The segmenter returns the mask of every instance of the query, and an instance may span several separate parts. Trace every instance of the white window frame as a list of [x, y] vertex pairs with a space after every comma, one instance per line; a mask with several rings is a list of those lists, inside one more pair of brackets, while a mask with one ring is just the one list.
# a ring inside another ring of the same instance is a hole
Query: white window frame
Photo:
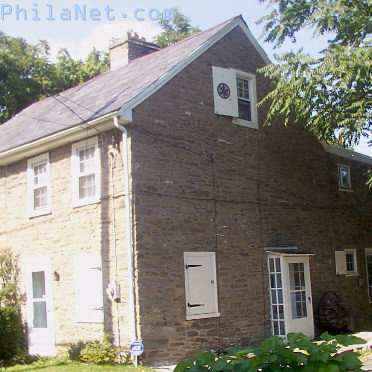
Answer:
[[[96, 203], [100, 202], [101, 196], [101, 159], [100, 150], [97, 136], [92, 138], [88, 139], [72, 145], [72, 158], [71, 156], [72, 164], [72, 204], [74, 208]], [[81, 199], [79, 196], [79, 182], [81, 174], [80, 173], [80, 160], [79, 153], [81, 150], [95, 146], [94, 166], [95, 184], [95, 190], [96, 192], [94, 196]]]
[[[216, 268], [216, 256], [215, 252], [184, 252], [184, 262], [185, 284], [185, 293], [186, 315], [186, 320], [190, 320], [203, 319], [211, 318], [220, 317], [220, 314], [218, 304], [218, 290]], [[215, 301], [215, 306], [216, 312], [200, 314], [189, 314], [187, 305], [189, 301], [190, 296], [187, 282], [188, 274], [186, 267], [187, 257], [193, 257], [191, 256], [198, 257], [210, 257], [211, 259], [214, 285], [214, 293], [213, 293]]]
[[[50, 214], [52, 210], [51, 203], [51, 193], [50, 170], [50, 158], [49, 153], [46, 153], [33, 158], [27, 160], [27, 196], [28, 214], [29, 218], [32, 218], [45, 215]], [[47, 205], [42, 208], [35, 209], [34, 202], [34, 192], [36, 188], [34, 184], [34, 171], [35, 167], [43, 163], [46, 163], [46, 185], [42, 185], [47, 187]]]
[[[344, 250], [345, 254], [345, 265], [346, 269], [345, 271], [345, 275], [353, 276], [354, 275], [358, 275], [357, 257], [357, 250], [355, 249], [346, 249]], [[347, 266], [346, 254], [351, 254], [353, 255], [354, 263], [354, 270], [352, 271], [348, 271]]]
[[372, 248], [366, 248], [365, 251], [365, 266], [366, 270], [367, 292], [369, 300], [369, 303], [372, 303], [372, 297], [370, 296], [369, 285], [369, 281], [368, 264], [367, 257], [370, 256], [372, 256]]
[[[258, 124], [257, 101], [257, 96], [256, 79], [256, 75], [249, 73], [237, 70], [235, 70], [236, 76], [236, 81], [238, 78], [250, 81], [249, 87], [249, 91], [251, 106], [251, 112], [252, 120], [248, 121], [240, 118], [233, 118], [233, 124], [250, 128], [254, 129], [258, 129]], [[240, 99], [238, 96], [238, 100]]]
[[[338, 180], [339, 190], [342, 191], [352, 191], [351, 178], [351, 167], [348, 165], [342, 164], [338, 164]], [[342, 183], [341, 170], [343, 169], [347, 169], [348, 173], [348, 183], [347, 185], [343, 185]]]

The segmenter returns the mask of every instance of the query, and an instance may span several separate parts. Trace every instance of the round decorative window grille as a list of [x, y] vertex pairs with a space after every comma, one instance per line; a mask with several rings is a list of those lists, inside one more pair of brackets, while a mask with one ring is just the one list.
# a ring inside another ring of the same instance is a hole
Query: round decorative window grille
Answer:
[[226, 83], [220, 83], [217, 88], [217, 91], [219, 95], [222, 99], [227, 99], [229, 98], [231, 93], [230, 88]]

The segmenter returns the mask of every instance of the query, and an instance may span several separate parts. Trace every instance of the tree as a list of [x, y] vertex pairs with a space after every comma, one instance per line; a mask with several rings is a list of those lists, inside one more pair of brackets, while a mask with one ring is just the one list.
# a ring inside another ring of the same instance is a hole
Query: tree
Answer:
[[297, 33], [304, 28], [312, 28], [316, 34], [329, 36], [327, 48], [320, 52], [318, 57], [310, 56], [302, 51], [287, 53], [277, 58], [277, 63], [265, 67], [260, 71], [273, 82], [273, 89], [260, 104], [268, 103], [269, 109], [266, 123], [271, 124], [274, 120], [282, 119], [286, 125], [290, 122], [294, 122], [308, 129], [322, 141], [339, 144], [345, 147], [351, 147], [359, 143], [361, 137], [366, 137], [370, 146], [372, 146], [371, 132], [372, 114], [372, 56], [371, 39], [372, 25], [371, 21], [372, 11], [372, 4], [370, 0], [259, 0], [271, 4], [274, 8], [271, 13], [262, 19], [266, 35], [265, 41], [273, 43], [275, 48], [281, 46], [287, 38], [295, 42]]
[[162, 48], [172, 45], [176, 43], [197, 32], [200, 32], [200, 29], [191, 25], [190, 20], [177, 9], [174, 9], [173, 13], [171, 18], [162, 17], [159, 22], [162, 29], [162, 32], [155, 38], [155, 42]]
[[67, 50], [63, 49], [58, 52], [57, 59], [54, 63], [50, 61], [50, 47], [47, 41], [41, 41], [35, 45], [28, 44], [24, 39], [11, 37], [0, 32], [0, 123], [4, 122], [29, 105], [40, 99], [60, 92], [83, 82], [107, 70], [109, 65], [107, 54], [98, 51], [94, 48], [84, 61], [76, 60], [72, 58]]

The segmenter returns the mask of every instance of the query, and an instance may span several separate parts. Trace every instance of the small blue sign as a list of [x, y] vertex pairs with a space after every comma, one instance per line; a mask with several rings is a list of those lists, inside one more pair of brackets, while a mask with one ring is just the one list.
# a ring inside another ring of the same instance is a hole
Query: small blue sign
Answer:
[[143, 354], [144, 350], [144, 345], [142, 341], [135, 341], [130, 344], [130, 348], [132, 356], [140, 356]]

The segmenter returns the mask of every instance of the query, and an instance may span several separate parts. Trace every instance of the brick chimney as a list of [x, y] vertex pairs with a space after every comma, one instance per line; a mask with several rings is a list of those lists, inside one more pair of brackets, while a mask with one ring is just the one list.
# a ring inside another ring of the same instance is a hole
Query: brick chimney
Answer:
[[148, 54], [158, 51], [160, 48], [155, 44], [147, 42], [145, 38], [140, 38], [138, 34], [129, 32], [122, 38], [112, 40], [109, 48], [110, 52], [110, 60], [111, 70], [114, 70], [128, 64], [137, 58], [141, 57]]

